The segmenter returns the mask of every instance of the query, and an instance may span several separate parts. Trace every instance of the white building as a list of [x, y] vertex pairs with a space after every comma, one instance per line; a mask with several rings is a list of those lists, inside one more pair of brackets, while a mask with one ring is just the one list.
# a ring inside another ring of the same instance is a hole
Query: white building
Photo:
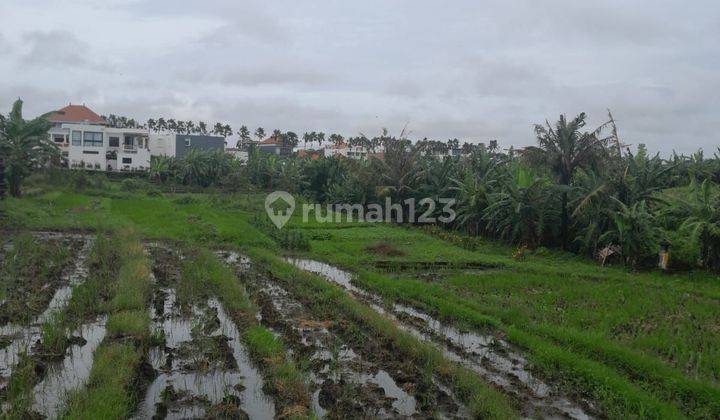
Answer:
[[365, 147], [359, 146], [351, 146], [345, 143], [342, 143], [337, 145], [326, 145], [323, 150], [324, 156], [328, 157], [335, 156], [344, 157], [354, 159], [362, 160], [368, 158], [368, 151]]
[[150, 165], [150, 154], [147, 129], [118, 128], [108, 127], [106, 121], [88, 108], [83, 105], [70, 105], [50, 115], [47, 119], [54, 124], [49, 133], [52, 141], [58, 145], [67, 164], [71, 168], [80, 168], [103, 171], [142, 171], [148, 169]]
[[240, 164], [244, 165], [248, 163], [249, 158], [249, 154], [247, 150], [243, 150], [238, 148], [227, 148], [226, 147], [225, 152], [240, 161]]

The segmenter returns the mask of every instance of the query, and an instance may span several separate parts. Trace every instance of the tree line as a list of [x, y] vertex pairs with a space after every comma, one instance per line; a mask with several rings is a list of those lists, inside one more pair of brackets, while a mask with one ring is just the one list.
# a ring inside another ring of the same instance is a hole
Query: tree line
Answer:
[[[586, 115], [581, 114], [571, 119], [561, 116], [554, 124], [546, 123], [535, 127], [536, 145], [520, 149], [501, 150], [496, 142], [464, 145], [426, 140], [412, 142], [406, 138], [389, 136], [386, 131], [368, 140], [385, 152], [383, 158], [362, 160], [331, 158], [309, 159], [283, 158], [251, 150], [247, 164], [241, 165], [223, 154], [191, 153], [183, 159], [160, 158], [153, 160], [149, 174], [152, 180], [193, 185], [262, 190], [286, 190], [322, 203], [382, 204], [388, 196], [396, 203], [411, 198], [452, 198], [456, 200], [457, 219], [446, 227], [470, 235], [495, 238], [522, 248], [554, 247], [604, 260], [616, 259], [632, 267], [654, 265], [659, 247], [662, 243], [673, 247], [673, 265], [685, 268], [702, 267], [720, 270], [720, 147], [713, 157], [706, 157], [701, 150], [689, 156], [674, 154], [667, 159], [649, 153], [643, 144], [633, 150], [621, 142], [613, 119], [592, 130], [586, 129]], [[455, 148], [462, 150], [459, 155], [438, 157], [437, 152]]]
[[[383, 204], [387, 198], [399, 203], [414, 197], [416, 204], [423, 198], [451, 198], [455, 200], [456, 219], [444, 227], [467, 235], [494, 238], [524, 249], [554, 247], [604, 260], [616, 259], [630, 266], [639, 267], [653, 264], [660, 244], [671, 245], [675, 267], [720, 269], [720, 148], [710, 157], [699, 151], [689, 156], [674, 154], [668, 158], [649, 154], [643, 144], [632, 149], [621, 142], [613, 119], [592, 130], [587, 129], [585, 113], [572, 118], [560, 117], [556, 122], [537, 125], [534, 131], [536, 146], [501, 150], [496, 142], [460, 145], [456, 139], [444, 142], [425, 139], [413, 143], [403, 135], [391, 137], [386, 130], [371, 139], [363, 135], [341, 141], [383, 151], [383, 157], [359, 160], [330, 157], [315, 159], [292, 156], [285, 158], [263, 153], [250, 146], [246, 165], [222, 152], [209, 153], [192, 150], [183, 158], [153, 157], [147, 176], [155, 183], [220, 188], [237, 191], [253, 190], [258, 191], [285, 190], [321, 203]], [[20, 182], [36, 168], [47, 163], [56, 151], [47, 138], [49, 124], [42, 116], [28, 122], [22, 118], [22, 101], [17, 101], [8, 117], [0, 117], [0, 150], [5, 162], [4, 176], [12, 195], [20, 195]], [[296, 133], [274, 130], [272, 135], [294, 143], [300, 141]], [[317, 141], [324, 133], [305, 134], [302, 141]], [[444, 154], [450, 150], [461, 150], [459, 154]]]

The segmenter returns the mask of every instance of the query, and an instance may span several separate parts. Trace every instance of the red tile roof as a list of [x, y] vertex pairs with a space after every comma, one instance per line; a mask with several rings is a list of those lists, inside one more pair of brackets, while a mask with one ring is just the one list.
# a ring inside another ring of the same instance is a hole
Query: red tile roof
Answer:
[[84, 105], [73, 105], [71, 104], [55, 112], [48, 116], [48, 120], [52, 122], [72, 122], [85, 123], [106, 124], [106, 121], [100, 116]]
[[261, 140], [258, 144], [270, 145], [273, 144], [278, 144], [278, 142], [276, 138], [276, 136], [271, 136], [266, 139], [262, 141]]

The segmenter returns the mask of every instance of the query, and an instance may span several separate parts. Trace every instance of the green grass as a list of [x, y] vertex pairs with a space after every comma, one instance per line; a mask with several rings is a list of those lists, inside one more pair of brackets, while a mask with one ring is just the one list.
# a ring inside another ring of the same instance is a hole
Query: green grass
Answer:
[[28, 355], [24, 353], [20, 354], [19, 361], [12, 374], [7, 384], [4, 399], [8, 405], [8, 409], [5, 413], [5, 418], [12, 419], [28, 418], [33, 401], [33, 393], [34, 387], [40, 378], [38, 376], [36, 370], [36, 362]]
[[191, 250], [187, 250], [182, 267], [182, 275], [177, 290], [178, 303], [184, 304], [202, 301], [214, 296], [219, 299], [230, 316], [244, 332], [242, 335], [243, 341], [250, 355], [260, 366], [264, 374], [271, 393], [275, 398], [281, 412], [286, 409], [298, 414], [309, 409], [309, 395], [305, 377], [296, 366], [294, 361], [288, 357], [284, 343], [278, 339], [266, 328], [258, 324], [255, 318], [256, 309], [249, 300], [245, 291], [232, 269], [222, 262], [210, 250], [200, 247], [195, 247]]
[[92, 371], [86, 389], [74, 393], [70, 398], [66, 418], [71, 419], [128, 419], [133, 409], [135, 396], [132, 390], [136, 369], [140, 366], [142, 354], [132, 343], [108, 342], [101, 345], [95, 353]]
[[[629, 273], [617, 268], [601, 268], [580, 258], [552, 252], [528, 256], [520, 262], [510, 258], [512, 250], [493, 244], [475, 251], [458, 248], [417, 231], [381, 225], [377, 228], [322, 230], [334, 236], [332, 241], [313, 241], [309, 256], [356, 271], [358, 284], [387, 298], [415, 305], [441, 318], [473, 329], [502, 331], [514, 342], [527, 350], [534, 364], [546, 374], [564, 382], [567, 388], [582, 390], [600, 402], [607, 412], [615, 415], [628, 414], [655, 417], [677, 416], [681, 412], [696, 417], [717, 417], [720, 413], [717, 379], [720, 371], [720, 341], [715, 331], [720, 322], [717, 295], [719, 289], [708, 275], [658, 275], [650, 273]], [[374, 262], [387, 259], [414, 261], [475, 261], [500, 267], [477, 273], [450, 271], [429, 282], [412, 273], [386, 273], [370, 269]], [[379, 241], [388, 242], [405, 253], [402, 257], [387, 258], [366, 252], [365, 248]]]
[[[25, 323], [29, 322], [46, 307], [52, 296], [54, 289], [60, 286], [60, 282], [63, 272], [72, 262], [73, 255], [65, 244], [54, 240], [49, 241], [33, 238], [30, 234], [9, 235], [13, 245], [12, 250], [6, 252], [5, 258], [0, 266], [0, 299], [6, 299], [0, 309], [0, 322]], [[46, 287], [50, 284], [54, 284], [52, 288]]]
[[[310, 250], [299, 255], [324, 261], [357, 273], [357, 284], [392, 301], [408, 303], [463, 328], [497, 332], [524, 349], [535, 367], [567, 388], [597, 400], [608, 415], [623, 417], [674, 417], [682, 415], [701, 418], [720, 418], [718, 390], [720, 375], [720, 284], [717, 277], [702, 271], [666, 275], [656, 272], [632, 273], [621, 267], [601, 267], [586, 258], [542, 249], [516, 260], [511, 257], [514, 249], [491, 241], [473, 240], [473, 251], [417, 229], [380, 224], [304, 224], [297, 213], [288, 224], [310, 239]], [[317, 293], [317, 306], [366, 324], [373, 314], [322, 288], [323, 280], [299, 277], [276, 258], [282, 254], [280, 247], [252, 224], [253, 215], [263, 211], [261, 196], [196, 194], [150, 197], [140, 192], [83, 194], [41, 190], [31, 197], [9, 199], [1, 204], [11, 227], [50, 228], [113, 228], [130, 225], [147, 238], [162, 238], [196, 244], [236, 247], [270, 266], [278, 278], [302, 278], [301, 287], [287, 280], [287, 287], [298, 293]], [[454, 269], [430, 280], [414, 272], [384, 272], [374, 268], [374, 263], [385, 260], [418, 261], [479, 262], [495, 268], [469, 273]], [[219, 279], [226, 275], [219, 271], [206, 282], [234, 313], [252, 313], [242, 291]], [[402, 251], [403, 255], [389, 257], [368, 252], [367, 247], [382, 242]], [[340, 305], [334, 307], [321, 299]], [[127, 302], [138, 301], [128, 296]]]
[[148, 337], [150, 333], [149, 328], [149, 313], [145, 310], [126, 310], [112, 314], [107, 321], [107, 334], [111, 337], [131, 337], [137, 340], [143, 340]]
[[248, 250], [249, 257], [264, 270], [268, 270], [286, 288], [328, 319], [348, 321], [377, 338], [388, 342], [394, 352], [404, 359], [412, 360], [430, 376], [436, 373], [454, 388], [459, 396], [468, 406], [477, 418], [509, 418], [516, 417], [511, 402], [503, 395], [481, 380], [475, 375], [444, 358], [440, 352], [432, 346], [420, 342], [411, 335], [400, 330], [389, 320], [347, 295], [344, 291], [312, 274], [302, 272], [266, 250], [255, 248]]
[[[115, 275], [105, 286], [107, 304], [101, 305], [110, 313], [106, 324], [107, 335], [96, 351], [88, 384], [85, 389], [75, 392], [69, 397], [66, 417], [74, 419], [89, 419], [93, 418], [116, 419], [127, 418], [134, 408], [139, 388], [135, 386], [139, 375], [139, 368], [150, 339], [150, 320], [146, 309], [150, 299], [151, 286], [148, 262], [143, 251], [143, 247], [136, 233], [128, 228], [114, 232], [112, 240], [102, 245], [101, 250], [109, 244], [115, 244], [117, 264]], [[113, 256], [100, 257], [100, 261], [108, 262]]]

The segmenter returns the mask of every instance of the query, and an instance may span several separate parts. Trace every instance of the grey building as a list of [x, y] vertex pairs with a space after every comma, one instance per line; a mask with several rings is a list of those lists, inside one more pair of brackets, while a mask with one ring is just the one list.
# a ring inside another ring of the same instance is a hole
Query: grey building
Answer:
[[182, 158], [188, 151], [192, 149], [204, 151], [217, 151], [224, 152], [225, 146], [225, 138], [220, 136], [188, 134], [175, 134], [175, 157]]

